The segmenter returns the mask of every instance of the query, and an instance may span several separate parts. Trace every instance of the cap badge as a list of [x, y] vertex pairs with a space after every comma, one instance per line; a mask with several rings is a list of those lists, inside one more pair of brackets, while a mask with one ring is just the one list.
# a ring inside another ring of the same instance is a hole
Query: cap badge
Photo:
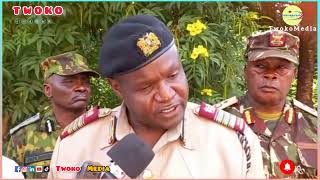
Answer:
[[285, 46], [285, 35], [281, 33], [274, 32], [270, 34], [270, 47], [281, 47]]
[[159, 39], [156, 34], [155, 34], [151, 32], [150, 33], [146, 33], [143, 37], [138, 39], [137, 44], [137, 45], [146, 57], [149, 57], [153, 52], [157, 50], [161, 47], [161, 43]]

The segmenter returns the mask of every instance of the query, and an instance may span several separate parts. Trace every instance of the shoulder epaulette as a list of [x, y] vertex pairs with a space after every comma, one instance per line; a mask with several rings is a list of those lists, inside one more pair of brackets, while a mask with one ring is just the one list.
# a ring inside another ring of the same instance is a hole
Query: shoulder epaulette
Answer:
[[240, 133], [243, 134], [246, 126], [245, 122], [243, 119], [232, 114], [222, 110], [210, 105], [203, 102], [202, 102], [199, 108], [195, 110], [195, 114], [206, 119], [216, 122], [223, 125]]
[[250, 169], [251, 165], [251, 149], [247, 138], [244, 133], [246, 127], [246, 123], [243, 119], [232, 114], [215, 107], [210, 105], [203, 102], [202, 102], [199, 108], [195, 110], [195, 114], [206, 119], [216, 122], [237, 132], [237, 135], [240, 141], [242, 147], [246, 156], [247, 165], [247, 169], [246, 173], [248, 173]]
[[235, 96], [234, 96], [230, 98], [225, 100], [213, 105], [214, 107], [219, 109], [223, 109], [227, 107], [231, 106], [237, 103], [238, 103], [238, 98]]
[[295, 99], [293, 99], [293, 105], [309, 113], [310, 114], [311, 114], [316, 117], [318, 117], [318, 115], [317, 111], [304, 104], [299, 101]]
[[60, 136], [61, 140], [85, 126], [103, 117], [105, 117], [111, 114], [112, 113], [111, 109], [107, 108], [103, 108], [93, 107], [93, 108], [77, 118], [64, 129]]
[[27, 119], [16, 126], [9, 131], [10, 135], [14, 134], [16, 131], [23, 127], [33, 123], [40, 120], [40, 113], [37, 113], [37, 114]]

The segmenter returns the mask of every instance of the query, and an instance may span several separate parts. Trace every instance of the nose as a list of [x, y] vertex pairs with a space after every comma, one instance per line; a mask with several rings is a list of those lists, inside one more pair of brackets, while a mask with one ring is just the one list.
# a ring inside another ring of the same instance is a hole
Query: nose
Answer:
[[164, 82], [160, 84], [159, 90], [157, 94], [155, 95], [155, 99], [159, 102], [166, 102], [171, 101], [176, 94], [176, 93], [169, 84], [165, 82]]
[[88, 91], [88, 87], [86, 82], [85, 81], [81, 79], [77, 79], [75, 85], [75, 91], [83, 92]]
[[272, 80], [277, 79], [278, 75], [277, 73], [273, 72], [267, 72], [264, 74], [264, 78], [267, 79]]

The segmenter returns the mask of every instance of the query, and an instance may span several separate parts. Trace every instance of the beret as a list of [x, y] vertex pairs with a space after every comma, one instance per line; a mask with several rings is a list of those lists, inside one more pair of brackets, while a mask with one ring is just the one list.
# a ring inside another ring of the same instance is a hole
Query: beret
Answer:
[[156, 59], [168, 50], [174, 45], [174, 39], [172, 34], [168, 27], [161, 21], [157, 18], [149, 15], [135, 15], [127, 18], [112, 26], [108, 32], [104, 35], [103, 42], [100, 54], [99, 64], [101, 75], [104, 77], [113, 77], [115, 76], [129, 73], [141, 68]]

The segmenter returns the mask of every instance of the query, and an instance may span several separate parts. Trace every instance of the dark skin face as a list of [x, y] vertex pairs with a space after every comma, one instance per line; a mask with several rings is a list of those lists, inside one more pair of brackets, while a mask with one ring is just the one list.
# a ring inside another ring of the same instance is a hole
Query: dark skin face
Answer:
[[91, 91], [90, 81], [89, 77], [90, 77], [88, 73], [82, 73], [74, 75], [66, 76], [61, 76], [55, 74], [49, 77], [44, 86], [44, 91], [46, 96], [50, 99], [52, 103], [54, 108], [63, 110], [68, 111], [77, 112], [81, 112], [85, 111], [90, 99]]
[[188, 97], [188, 87], [187, 80], [178, 53], [176, 46], [174, 46], [158, 58], [149, 64], [133, 72], [113, 78], [108, 79], [115, 92], [123, 99], [128, 111], [129, 121], [137, 134], [140, 134], [136, 131], [150, 131], [151, 133], [160, 132], [159, 134], [163, 134], [166, 130], [174, 127], [180, 123], [183, 119]]
[[[245, 76], [247, 84], [249, 99], [253, 105], [255, 105], [265, 111], [281, 111], [285, 102], [288, 93], [292, 83], [297, 73], [297, 69], [293, 63], [287, 60], [276, 58], [271, 57], [261, 60], [248, 62], [247, 66], [245, 68]], [[274, 108], [274, 110], [270, 109]]]

